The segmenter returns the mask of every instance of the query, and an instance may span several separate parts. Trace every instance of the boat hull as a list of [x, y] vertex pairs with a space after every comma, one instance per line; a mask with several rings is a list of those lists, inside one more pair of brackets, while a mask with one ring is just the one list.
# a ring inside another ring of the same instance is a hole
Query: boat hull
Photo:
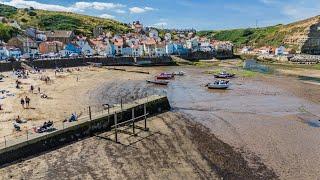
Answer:
[[228, 83], [227, 85], [219, 85], [209, 84], [207, 85], [208, 89], [228, 89], [229, 87]]
[[167, 81], [158, 81], [146, 80], [147, 83], [151, 83], [159, 85], [168, 85], [169, 82]]
[[236, 75], [234, 74], [230, 75], [214, 75], [215, 78], [221, 78], [225, 79], [232, 78]]

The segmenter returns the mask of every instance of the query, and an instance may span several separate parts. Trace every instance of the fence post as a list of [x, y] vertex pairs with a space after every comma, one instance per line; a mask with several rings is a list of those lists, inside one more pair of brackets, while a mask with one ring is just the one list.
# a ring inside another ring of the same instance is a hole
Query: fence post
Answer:
[[108, 105], [107, 109], [108, 113], [108, 125], [110, 125], [110, 105], [108, 103], [107, 107]]
[[132, 120], [133, 130], [133, 134], [136, 135], [135, 132], [135, 117], [134, 106], [132, 109], [132, 118], [133, 122]]
[[115, 131], [115, 140], [117, 144], [118, 142], [117, 129], [117, 112], [114, 113], [114, 117]]
[[89, 118], [91, 122], [92, 119], [91, 111], [91, 107], [90, 105], [88, 109], [89, 111]]
[[121, 105], [121, 112], [123, 109], [123, 101], [121, 97], [121, 103], [120, 101]]
[[146, 103], [144, 103], [144, 130], [147, 131], [148, 131], [147, 124], [147, 114], [146, 107]]
[[123, 101], [121, 96], [121, 122], [123, 119]]
[[89, 120], [90, 118], [89, 127], [89, 133], [91, 136], [91, 123], [92, 119], [91, 112], [91, 107], [90, 105], [88, 109], [89, 111]]

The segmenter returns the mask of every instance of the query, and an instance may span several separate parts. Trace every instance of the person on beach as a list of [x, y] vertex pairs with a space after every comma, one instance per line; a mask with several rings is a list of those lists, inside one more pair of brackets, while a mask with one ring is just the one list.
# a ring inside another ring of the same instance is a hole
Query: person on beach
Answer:
[[22, 101], [20, 101], [23, 108], [25, 108], [24, 103], [25, 105], [25, 101], [22, 97], [21, 100]]
[[16, 81], [16, 88], [19, 89], [20, 89], [19, 83], [20, 85], [20, 83], [17, 79]]
[[34, 87], [32, 84], [30, 87], [30, 90], [33, 94]]
[[29, 109], [30, 103], [30, 98], [26, 96], [25, 99], [27, 109], [28, 107]]
[[38, 93], [41, 93], [41, 90], [39, 86], [38, 89]]

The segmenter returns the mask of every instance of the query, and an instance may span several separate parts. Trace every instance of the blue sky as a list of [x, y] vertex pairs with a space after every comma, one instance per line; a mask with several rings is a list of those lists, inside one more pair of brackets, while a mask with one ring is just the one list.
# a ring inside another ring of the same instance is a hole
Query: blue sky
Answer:
[[83, 0], [79, 1], [73, 0], [64, 1], [50, 0], [0, 0], [0, 3], [2, 3], [18, 7], [26, 7], [31, 6], [35, 8], [40, 9], [63, 11], [68, 11], [101, 17], [110, 18], [124, 22], [130, 22], [134, 20], [140, 20], [144, 24], [150, 26], [157, 26], [165, 28], [194, 28], [198, 30], [242, 28], [251, 27], [255, 27], [257, 21], [259, 26], [265, 26], [279, 24], [284, 24], [320, 14], [320, 5], [319, 0], [228, 0], [137, 0], [101, 0], [89, 1]]

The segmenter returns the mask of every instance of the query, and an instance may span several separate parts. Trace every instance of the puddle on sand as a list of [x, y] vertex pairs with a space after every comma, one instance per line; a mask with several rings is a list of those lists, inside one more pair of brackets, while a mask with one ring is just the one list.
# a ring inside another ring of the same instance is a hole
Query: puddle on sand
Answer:
[[304, 81], [308, 81], [313, 82], [320, 83], [320, 78], [315, 77], [303, 76], [298, 76], [298, 79]]
[[310, 120], [305, 122], [307, 123], [307, 124], [312, 127], [319, 128], [320, 128], [320, 120]]

